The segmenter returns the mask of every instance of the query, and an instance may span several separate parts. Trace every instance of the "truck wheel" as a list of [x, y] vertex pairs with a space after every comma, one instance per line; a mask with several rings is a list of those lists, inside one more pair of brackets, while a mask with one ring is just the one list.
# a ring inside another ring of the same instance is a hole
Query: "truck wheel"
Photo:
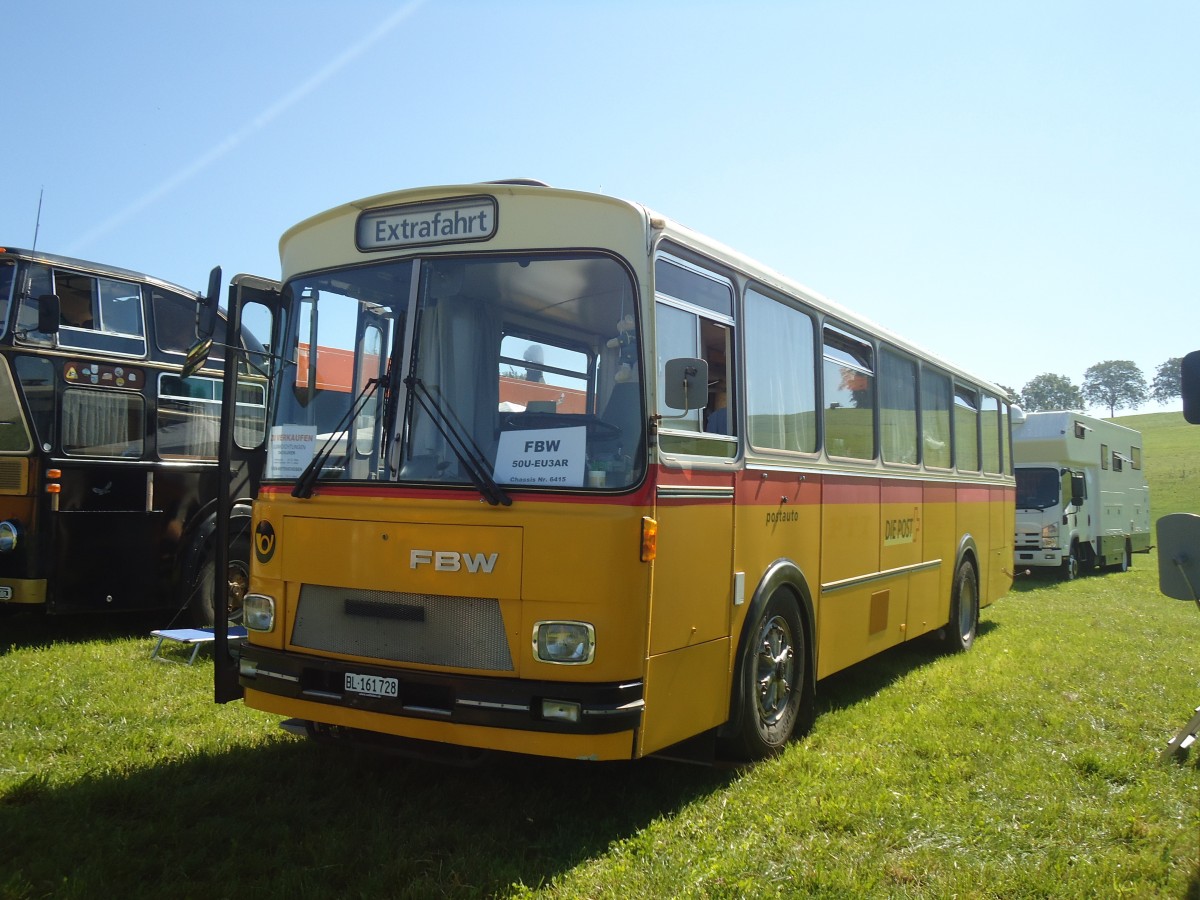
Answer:
[[771, 596], [755, 623], [740, 666], [740, 678], [734, 689], [739, 692], [740, 721], [737, 732], [724, 748], [730, 755], [742, 760], [758, 760], [780, 752], [796, 731], [799, 722], [812, 720], [805, 705], [814, 702], [806, 686], [808, 667], [808, 646], [806, 633], [795, 598], [786, 590], [779, 590]]
[[978, 581], [973, 563], [966, 559], [960, 566], [956, 574], [952, 592], [949, 621], [944, 631], [944, 643], [948, 652], [964, 652], [972, 647], [977, 633], [979, 614], [979, 604]]
[[1073, 581], [1079, 576], [1080, 566], [1078, 556], [1078, 546], [1073, 543], [1069, 555], [1063, 560], [1062, 567], [1062, 579], [1065, 581]]

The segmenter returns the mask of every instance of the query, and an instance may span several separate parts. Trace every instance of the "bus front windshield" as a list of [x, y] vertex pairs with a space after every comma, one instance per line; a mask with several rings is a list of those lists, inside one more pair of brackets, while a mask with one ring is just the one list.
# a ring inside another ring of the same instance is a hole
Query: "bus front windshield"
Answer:
[[514, 489], [625, 489], [639, 482], [644, 471], [645, 431], [634, 286], [627, 268], [605, 254], [569, 253], [392, 261], [299, 277], [284, 287], [291, 312], [271, 430], [267, 478], [313, 481], [376, 481], [477, 486], [490, 500]]

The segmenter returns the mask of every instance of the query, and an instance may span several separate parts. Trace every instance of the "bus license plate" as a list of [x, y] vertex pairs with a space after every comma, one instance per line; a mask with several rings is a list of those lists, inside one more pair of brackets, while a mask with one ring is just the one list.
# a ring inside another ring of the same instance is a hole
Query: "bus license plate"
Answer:
[[369, 696], [398, 698], [398, 678], [384, 677], [348, 672], [345, 675], [345, 691]]

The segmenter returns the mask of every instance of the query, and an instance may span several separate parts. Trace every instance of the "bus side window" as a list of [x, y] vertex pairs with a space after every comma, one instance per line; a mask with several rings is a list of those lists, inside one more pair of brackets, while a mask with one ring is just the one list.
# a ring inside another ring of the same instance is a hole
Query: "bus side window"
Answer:
[[706, 432], [725, 435], [735, 435], [734, 419], [731, 413], [731, 398], [729, 392], [728, 368], [730, 328], [701, 318], [701, 356], [708, 362], [709, 380], [709, 394], [708, 403], [704, 411]]
[[69, 327], [92, 329], [96, 327], [93, 300], [95, 280], [91, 277], [59, 271], [56, 275], [56, 288], [60, 299], [61, 325]]

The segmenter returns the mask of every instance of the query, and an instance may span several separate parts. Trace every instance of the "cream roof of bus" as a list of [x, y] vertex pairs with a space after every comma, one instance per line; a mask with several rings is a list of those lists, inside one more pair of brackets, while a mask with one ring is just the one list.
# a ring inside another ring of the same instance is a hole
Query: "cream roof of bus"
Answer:
[[[457, 196], [490, 195], [532, 200], [531, 206], [548, 197], [593, 202], [614, 215], [600, 217], [592, 228], [531, 215], [524, 221], [526, 246], [586, 246], [578, 240], [590, 231], [596, 235], [596, 243], [627, 255], [631, 261], [647, 256], [652, 231], [703, 253], [750, 278], [795, 297], [826, 313], [919, 357], [927, 359], [961, 379], [1002, 397], [1007, 395], [998, 385], [980, 378], [924, 349], [886, 328], [855, 313], [815, 291], [720, 242], [639, 204], [606, 195], [551, 187], [523, 180], [420, 187], [375, 195], [325, 211], [296, 224], [282, 235], [279, 245], [284, 281], [301, 271], [317, 270], [343, 264], [359, 254], [354, 244], [354, 222], [362, 211]], [[564, 229], [577, 225], [574, 243], [563, 238]], [[614, 234], [628, 233], [629, 238], [613, 245]], [[503, 241], [492, 240], [489, 248], [504, 247]], [[641, 226], [636, 230], [629, 228], [635, 218]], [[625, 231], [612, 226], [622, 219]], [[458, 251], [464, 245], [454, 245], [448, 249]]]
[[1005, 390], [993, 382], [974, 375], [874, 321], [853, 312], [818, 292], [748, 256], [724, 244], [655, 212], [647, 211], [656, 225], [661, 224], [664, 236], [674, 238], [686, 246], [691, 246], [762, 284], [803, 300], [818, 310], [835, 317], [848, 325], [855, 326], [897, 347], [934, 363], [939, 367], [964, 381], [1003, 397], [1007, 396]]

